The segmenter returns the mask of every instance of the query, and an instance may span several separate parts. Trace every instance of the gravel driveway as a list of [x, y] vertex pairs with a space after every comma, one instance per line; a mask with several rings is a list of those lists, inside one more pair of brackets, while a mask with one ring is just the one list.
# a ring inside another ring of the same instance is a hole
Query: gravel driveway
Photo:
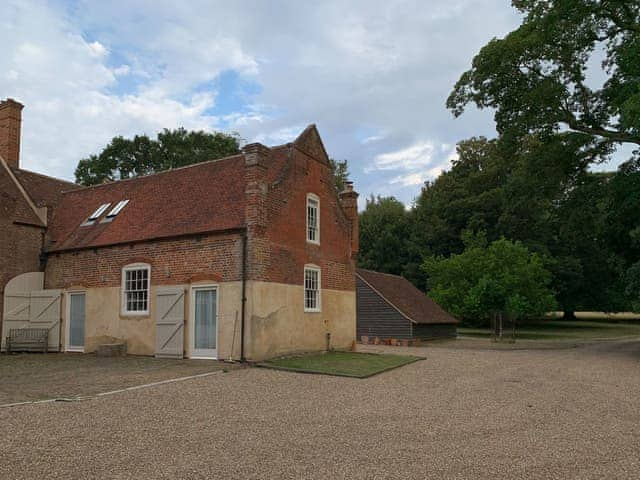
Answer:
[[[0, 478], [291, 478], [418, 478], [591, 479], [638, 478], [640, 467], [640, 342], [629, 341], [570, 349], [535, 351], [508, 351], [438, 348], [410, 349], [411, 353], [426, 355], [428, 359], [364, 380], [299, 374], [262, 369], [243, 369], [185, 382], [129, 392], [84, 402], [43, 404], [0, 409]], [[399, 353], [405, 349], [385, 348]]]

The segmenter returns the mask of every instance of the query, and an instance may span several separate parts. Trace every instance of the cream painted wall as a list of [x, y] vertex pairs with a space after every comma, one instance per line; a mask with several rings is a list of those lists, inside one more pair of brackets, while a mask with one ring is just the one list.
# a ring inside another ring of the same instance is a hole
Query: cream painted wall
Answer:
[[[154, 355], [156, 342], [155, 311], [155, 290], [166, 286], [155, 287], [151, 285], [150, 314], [142, 316], [120, 316], [121, 289], [117, 287], [84, 289], [80, 288], [72, 288], [66, 291], [84, 291], [86, 295], [85, 334], [85, 353], [94, 352], [99, 344], [126, 342], [128, 354], [137, 355]], [[226, 282], [217, 284], [218, 290], [218, 312], [217, 353], [219, 359], [228, 359], [231, 355], [238, 360], [240, 356], [240, 322], [241, 282]], [[185, 319], [184, 346], [187, 357], [191, 355], [191, 345], [190, 338], [192, 323], [189, 317], [192, 286], [207, 285], [213, 283], [204, 281], [186, 285], [173, 285], [185, 289]], [[67, 317], [66, 298], [63, 307], [63, 345], [66, 345]]]
[[304, 313], [304, 291], [302, 285], [293, 285], [251, 281], [247, 283], [248, 311], [246, 328], [247, 332], [246, 356], [248, 360], [257, 361], [276, 356], [294, 353], [325, 350], [327, 346], [326, 334], [331, 333], [330, 348], [345, 349], [350, 347], [356, 333], [356, 303], [354, 291], [346, 291], [323, 289], [321, 301], [322, 311], [317, 313]]

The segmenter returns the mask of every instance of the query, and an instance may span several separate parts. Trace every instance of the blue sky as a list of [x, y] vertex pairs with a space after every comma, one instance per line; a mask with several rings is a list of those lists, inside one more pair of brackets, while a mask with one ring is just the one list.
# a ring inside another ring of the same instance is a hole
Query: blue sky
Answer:
[[508, 0], [354, 1], [186, 1], [51, 1], [10, 0], [3, 2], [0, 33], [0, 97], [12, 97], [23, 102], [23, 167], [72, 180], [77, 160], [98, 151], [115, 135], [154, 134], [163, 128], [187, 128], [238, 132], [244, 139], [274, 145], [292, 140], [307, 124], [316, 123], [331, 157], [348, 160], [352, 177], [362, 200], [372, 194], [393, 195], [408, 204], [417, 196], [424, 181], [432, 179], [449, 166], [457, 141], [475, 135], [495, 135], [491, 113], [472, 110], [455, 120], [443, 105], [458, 76], [469, 67], [472, 57], [492, 36], [500, 37], [518, 25], [520, 19]]

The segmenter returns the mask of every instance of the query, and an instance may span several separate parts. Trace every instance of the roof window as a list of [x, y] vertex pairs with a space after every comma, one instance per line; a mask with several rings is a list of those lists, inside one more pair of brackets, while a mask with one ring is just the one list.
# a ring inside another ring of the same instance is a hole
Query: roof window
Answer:
[[97, 220], [109, 207], [112, 203], [107, 203], [103, 204], [95, 211], [91, 215], [88, 219], [87, 221], [90, 222]]
[[126, 200], [122, 200], [118, 202], [114, 208], [107, 214], [107, 218], [111, 219], [112, 218], [118, 215], [123, 208], [128, 204], [129, 200], [127, 198]]

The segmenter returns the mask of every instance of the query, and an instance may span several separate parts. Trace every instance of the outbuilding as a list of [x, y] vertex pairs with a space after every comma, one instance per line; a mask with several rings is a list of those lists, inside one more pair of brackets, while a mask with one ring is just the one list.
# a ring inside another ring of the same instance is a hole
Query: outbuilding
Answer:
[[0, 225], [8, 231], [0, 245], [10, 247], [0, 263], [3, 296], [2, 349], [12, 330], [48, 329], [49, 351], [95, 352], [102, 345], [125, 345], [130, 354], [175, 357], [260, 360], [279, 355], [350, 347], [355, 337], [355, 258], [358, 248], [357, 195], [350, 182], [342, 192], [337, 192], [328, 156], [315, 125], [310, 125], [291, 143], [270, 148], [258, 143], [248, 144], [236, 155], [139, 177], [83, 188], [55, 180], [55, 206], [44, 212], [30, 187], [33, 175], [22, 170], [19, 164], [20, 113], [23, 105], [8, 100], [0, 104], [0, 185], [11, 187], [0, 199]]
[[406, 279], [400, 276], [361, 269], [356, 269], [356, 291], [357, 337], [367, 336], [371, 337], [403, 339], [426, 339], [456, 336], [458, 321], [435, 302]]

